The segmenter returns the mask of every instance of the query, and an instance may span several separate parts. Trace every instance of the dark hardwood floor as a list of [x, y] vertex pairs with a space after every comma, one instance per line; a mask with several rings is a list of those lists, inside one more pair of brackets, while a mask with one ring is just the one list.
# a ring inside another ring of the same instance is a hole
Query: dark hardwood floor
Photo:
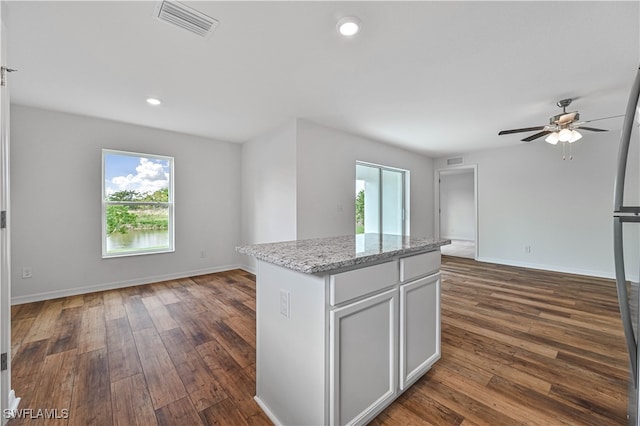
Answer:
[[[238, 270], [123, 289], [13, 306], [12, 311], [12, 385], [22, 400], [20, 409], [43, 410], [68, 410], [68, 419], [13, 419], [8, 425], [35, 424], [74, 425], [211, 425], [271, 424], [253, 400], [255, 389], [255, 281], [253, 275]], [[613, 281], [480, 263], [471, 260], [444, 256], [442, 268], [442, 357], [428, 373], [370, 424], [379, 425], [562, 425], [626, 425], [626, 395], [628, 367]]]

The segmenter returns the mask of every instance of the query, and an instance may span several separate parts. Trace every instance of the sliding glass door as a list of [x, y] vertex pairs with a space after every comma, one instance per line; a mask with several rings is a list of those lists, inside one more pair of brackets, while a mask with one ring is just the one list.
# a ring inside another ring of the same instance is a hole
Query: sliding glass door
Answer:
[[399, 235], [405, 235], [405, 171], [386, 167], [358, 162], [356, 166], [356, 233], [381, 233]]

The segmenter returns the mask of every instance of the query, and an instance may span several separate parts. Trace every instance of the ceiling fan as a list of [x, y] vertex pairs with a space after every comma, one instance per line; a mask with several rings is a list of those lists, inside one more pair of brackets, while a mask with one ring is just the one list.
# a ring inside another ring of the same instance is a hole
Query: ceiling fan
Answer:
[[524, 132], [540, 131], [521, 140], [525, 142], [530, 142], [544, 136], [549, 135], [545, 140], [550, 143], [556, 145], [558, 141], [572, 143], [580, 139], [582, 135], [576, 131], [577, 129], [595, 132], [604, 132], [609, 130], [583, 126], [587, 123], [614, 117], [609, 117], [585, 121], [579, 121], [580, 116], [578, 111], [567, 112], [566, 108], [572, 103], [572, 98], [557, 101], [556, 105], [563, 109], [562, 113], [552, 116], [549, 120], [549, 124], [546, 125], [500, 131], [497, 135], [503, 135]]

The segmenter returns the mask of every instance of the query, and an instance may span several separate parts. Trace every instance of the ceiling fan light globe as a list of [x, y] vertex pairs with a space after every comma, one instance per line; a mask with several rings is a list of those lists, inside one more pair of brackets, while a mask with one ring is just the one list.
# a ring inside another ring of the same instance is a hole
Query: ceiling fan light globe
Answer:
[[571, 133], [571, 137], [568, 142], [571, 143], [575, 142], [582, 138], [582, 135], [578, 132], [576, 130], [572, 130]]
[[557, 144], [559, 140], [558, 133], [554, 132], [553, 132], [544, 140], [550, 144], [555, 145]]
[[558, 134], [559, 140], [563, 142], [567, 142], [570, 141], [572, 135], [571, 130], [564, 128], [566, 129], [562, 129]]

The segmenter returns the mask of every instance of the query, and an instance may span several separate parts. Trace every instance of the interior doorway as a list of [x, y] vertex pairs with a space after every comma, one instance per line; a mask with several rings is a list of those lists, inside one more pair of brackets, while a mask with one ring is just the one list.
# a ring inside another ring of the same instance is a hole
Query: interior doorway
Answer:
[[436, 170], [435, 183], [435, 197], [436, 237], [452, 240], [452, 245], [441, 246], [442, 254], [475, 259], [478, 257], [478, 234], [477, 165], [469, 165]]

